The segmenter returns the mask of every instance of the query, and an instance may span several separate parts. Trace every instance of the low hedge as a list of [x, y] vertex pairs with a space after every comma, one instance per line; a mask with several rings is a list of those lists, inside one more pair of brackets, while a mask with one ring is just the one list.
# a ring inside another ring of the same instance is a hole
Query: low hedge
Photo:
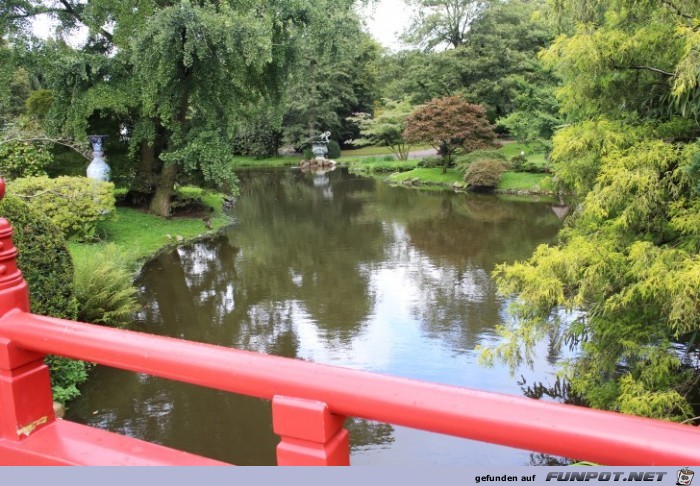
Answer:
[[[74, 320], [77, 315], [77, 303], [73, 289], [73, 279], [74, 267], [62, 233], [48, 218], [16, 197], [7, 196], [0, 203], [0, 216], [10, 221], [14, 229], [13, 240], [18, 250], [18, 265], [28, 283], [31, 309], [33, 313]], [[77, 385], [86, 380], [89, 366], [86, 362], [69, 360], [61, 357], [49, 356], [46, 361], [51, 373], [53, 394], [56, 401], [65, 402], [79, 395]]]

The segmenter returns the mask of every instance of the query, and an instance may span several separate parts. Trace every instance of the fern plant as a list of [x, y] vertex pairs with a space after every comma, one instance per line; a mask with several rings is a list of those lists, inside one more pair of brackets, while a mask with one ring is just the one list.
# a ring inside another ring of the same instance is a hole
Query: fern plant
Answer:
[[78, 316], [80, 321], [122, 328], [127, 326], [138, 307], [136, 299], [136, 289], [132, 284], [132, 275], [129, 271], [123, 255], [114, 244], [105, 245], [105, 250], [91, 260], [76, 265], [74, 281], [75, 293], [79, 305]]

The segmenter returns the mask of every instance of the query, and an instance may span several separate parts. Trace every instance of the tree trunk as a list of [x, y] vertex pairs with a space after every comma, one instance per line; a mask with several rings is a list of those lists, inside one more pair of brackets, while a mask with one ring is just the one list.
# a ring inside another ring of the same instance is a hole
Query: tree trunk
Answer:
[[149, 145], [148, 141], [145, 140], [141, 142], [140, 149], [140, 157], [139, 166], [137, 170], [136, 177], [132, 185], [132, 190], [136, 192], [149, 195], [153, 193], [153, 183], [155, 176], [154, 171], [155, 173], [156, 149], [155, 144]]
[[170, 214], [170, 205], [174, 187], [178, 171], [178, 165], [173, 163], [174, 164], [165, 164], [162, 169], [156, 185], [155, 193], [151, 201], [149, 210], [151, 212], [164, 217], [168, 217]]

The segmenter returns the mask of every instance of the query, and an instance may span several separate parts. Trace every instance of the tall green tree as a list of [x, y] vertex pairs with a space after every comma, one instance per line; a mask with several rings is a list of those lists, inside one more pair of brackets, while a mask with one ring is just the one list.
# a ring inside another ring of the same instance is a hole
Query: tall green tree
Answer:
[[[578, 355], [565, 364], [564, 371], [574, 390], [592, 406], [653, 417], [681, 420], [692, 416], [698, 382], [696, 337], [700, 329], [700, 154], [697, 112], [700, 37], [695, 27], [700, 19], [700, 2], [686, 2], [561, 0], [553, 3], [552, 15], [565, 27], [576, 26], [569, 34], [559, 36], [543, 58], [564, 82], [557, 93], [561, 108], [574, 122], [555, 135], [552, 156], [557, 177], [577, 194], [577, 210], [562, 232], [559, 244], [540, 246], [528, 261], [498, 267], [496, 272], [502, 291], [519, 295], [513, 310], [518, 319], [501, 329], [506, 344], [486, 352], [486, 358], [500, 357], [513, 364], [527, 359], [536, 340], [559, 325], [563, 340], [578, 347]], [[560, 322], [558, 309], [575, 311], [570, 322]]]
[[54, 102], [45, 122], [51, 129], [83, 138], [97, 118], [112, 117], [116, 138], [127, 136], [138, 167], [134, 188], [149, 199], [151, 211], [168, 215], [174, 182], [184, 176], [222, 187], [230, 186], [234, 179], [230, 163], [230, 147], [237, 119], [249, 104], [265, 98], [278, 101], [310, 15], [318, 6], [306, 0], [289, 2], [274, 0], [237, 2], [128, 0], [123, 2], [105, 0], [46, 2], [16, 0], [0, 7], [0, 21], [11, 24], [18, 33], [27, 19], [40, 13], [48, 13], [61, 21], [61, 28], [68, 29], [79, 24], [89, 27], [89, 39], [81, 49], [72, 49], [61, 43], [50, 43], [45, 50], [45, 71], [48, 85], [54, 93]]
[[457, 48], [464, 43], [472, 24], [480, 15], [492, 0], [407, 0], [407, 4], [415, 9], [415, 17], [411, 24], [402, 37], [405, 42], [422, 47], [425, 51], [429, 51], [439, 46]]
[[398, 99], [408, 95], [413, 103], [423, 103], [435, 97], [461, 95], [471, 102], [484, 105], [492, 122], [511, 113], [522, 105], [522, 97], [544, 86], [554, 86], [557, 82], [550, 70], [545, 68], [538, 59], [539, 51], [550, 44], [554, 37], [554, 32], [546, 16], [540, 13], [545, 4], [543, 0], [504, 0], [483, 3], [478, 15], [470, 21], [470, 25], [458, 44], [447, 50], [433, 49], [427, 52], [419, 51], [400, 52], [387, 58], [383, 67], [383, 96]]
[[378, 67], [377, 62], [381, 53], [380, 45], [363, 31], [360, 19], [353, 6], [355, 2], [346, 0], [341, 2], [332, 2], [315, 13], [304, 36], [298, 59], [291, 76], [289, 89], [285, 101], [286, 110], [283, 121], [283, 129], [286, 142], [299, 146], [313, 136], [329, 130], [333, 139], [343, 143], [358, 136], [357, 128], [346, 118], [355, 112], [371, 112], [375, 101], [379, 99], [376, 80]]

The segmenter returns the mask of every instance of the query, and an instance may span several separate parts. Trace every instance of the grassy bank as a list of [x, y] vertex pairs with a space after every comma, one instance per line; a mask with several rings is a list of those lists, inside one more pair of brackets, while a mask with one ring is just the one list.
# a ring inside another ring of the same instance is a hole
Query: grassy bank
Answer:
[[234, 157], [234, 167], [239, 168], [265, 168], [269, 167], [272, 168], [276, 167], [297, 166], [303, 158], [302, 154], [297, 156], [272, 157], [260, 159], [251, 157], [239, 156]]
[[348, 166], [350, 171], [354, 173], [376, 174], [408, 171], [416, 168], [417, 160], [397, 160], [390, 156], [378, 156], [374, 157], [347, 158], [340, 161]]
[[[452, 188], [456, 186], [463, 187], [464, 185], [462, 173], [453, 168], [444, 173], [442, 168], [417, 168], [409, 171], [393, 174], [387, 179], [392, 183], [416, 186], [434, 186], [438, 185]], [[531, 193], [535, 194], [550, 193], [555, 191], [555, 187], [549, 175], [528, 173], [505, 172], [496, 190], [498, 192]]]
[[223, 213], [222, 206], [225, 198], [219, 194], [208, 193], [197, 188], [180, 188], [179, 195], [190, 198], [197, 198], [206, 209], [206, 215], [209, 219], [211, 229], [207, 228], [203, 217], [173, 217], [168, 219], [149, 214], [136, 209], [119, 207], [110, 219], [99, 224], [98, 233], [101, 239], [100, 243], [70, 243], [69, 248], [76, 265], [90, 261], [96, 253], [103, 251], [105, 246], [112, 243], [123, 253], [130, 270], [137, 272], [143, 262], [162, 248], [174, 245], [182, 241], [189, 240], [221, 228], [230, 223], [230, 219]]
[[[363, 147], [363, 148], [348, 150], [342, 150], [341, 153], [342, 157], [346, 158], [362, 156], [373, 156], [391, 154], [391, 151], [386, 147]], [[415, 151], [424, 150], [432, 148], [430, 145], [418, 145], [409, 147], [411, 151]]]
[[[376, 157], [376, 158], [350, 160], [350, 168], [360, 172], [394, 172], [388, 177], [388, 182], [416, 186], [427, 186], [464, 187], [463, 173], [453, 168], [449, 169], [444, 174], [442, 167], [428, 168], [417, 167], [418, 160], [403, 161], [399, 163], [390, 159]], [[521, 193], [546, 194], [554, 192], [556, 189], [549, 175], [541, 173], [517, 172], [505, 172], [496, 190], [503, 193]], [[509, 159], [524, 152], [527, 159], [528, 164], [538, 167], [547, 167], [544, 153], [535, 151], [527, 145], [516, 143], [507, 143], [499, 151]]]

